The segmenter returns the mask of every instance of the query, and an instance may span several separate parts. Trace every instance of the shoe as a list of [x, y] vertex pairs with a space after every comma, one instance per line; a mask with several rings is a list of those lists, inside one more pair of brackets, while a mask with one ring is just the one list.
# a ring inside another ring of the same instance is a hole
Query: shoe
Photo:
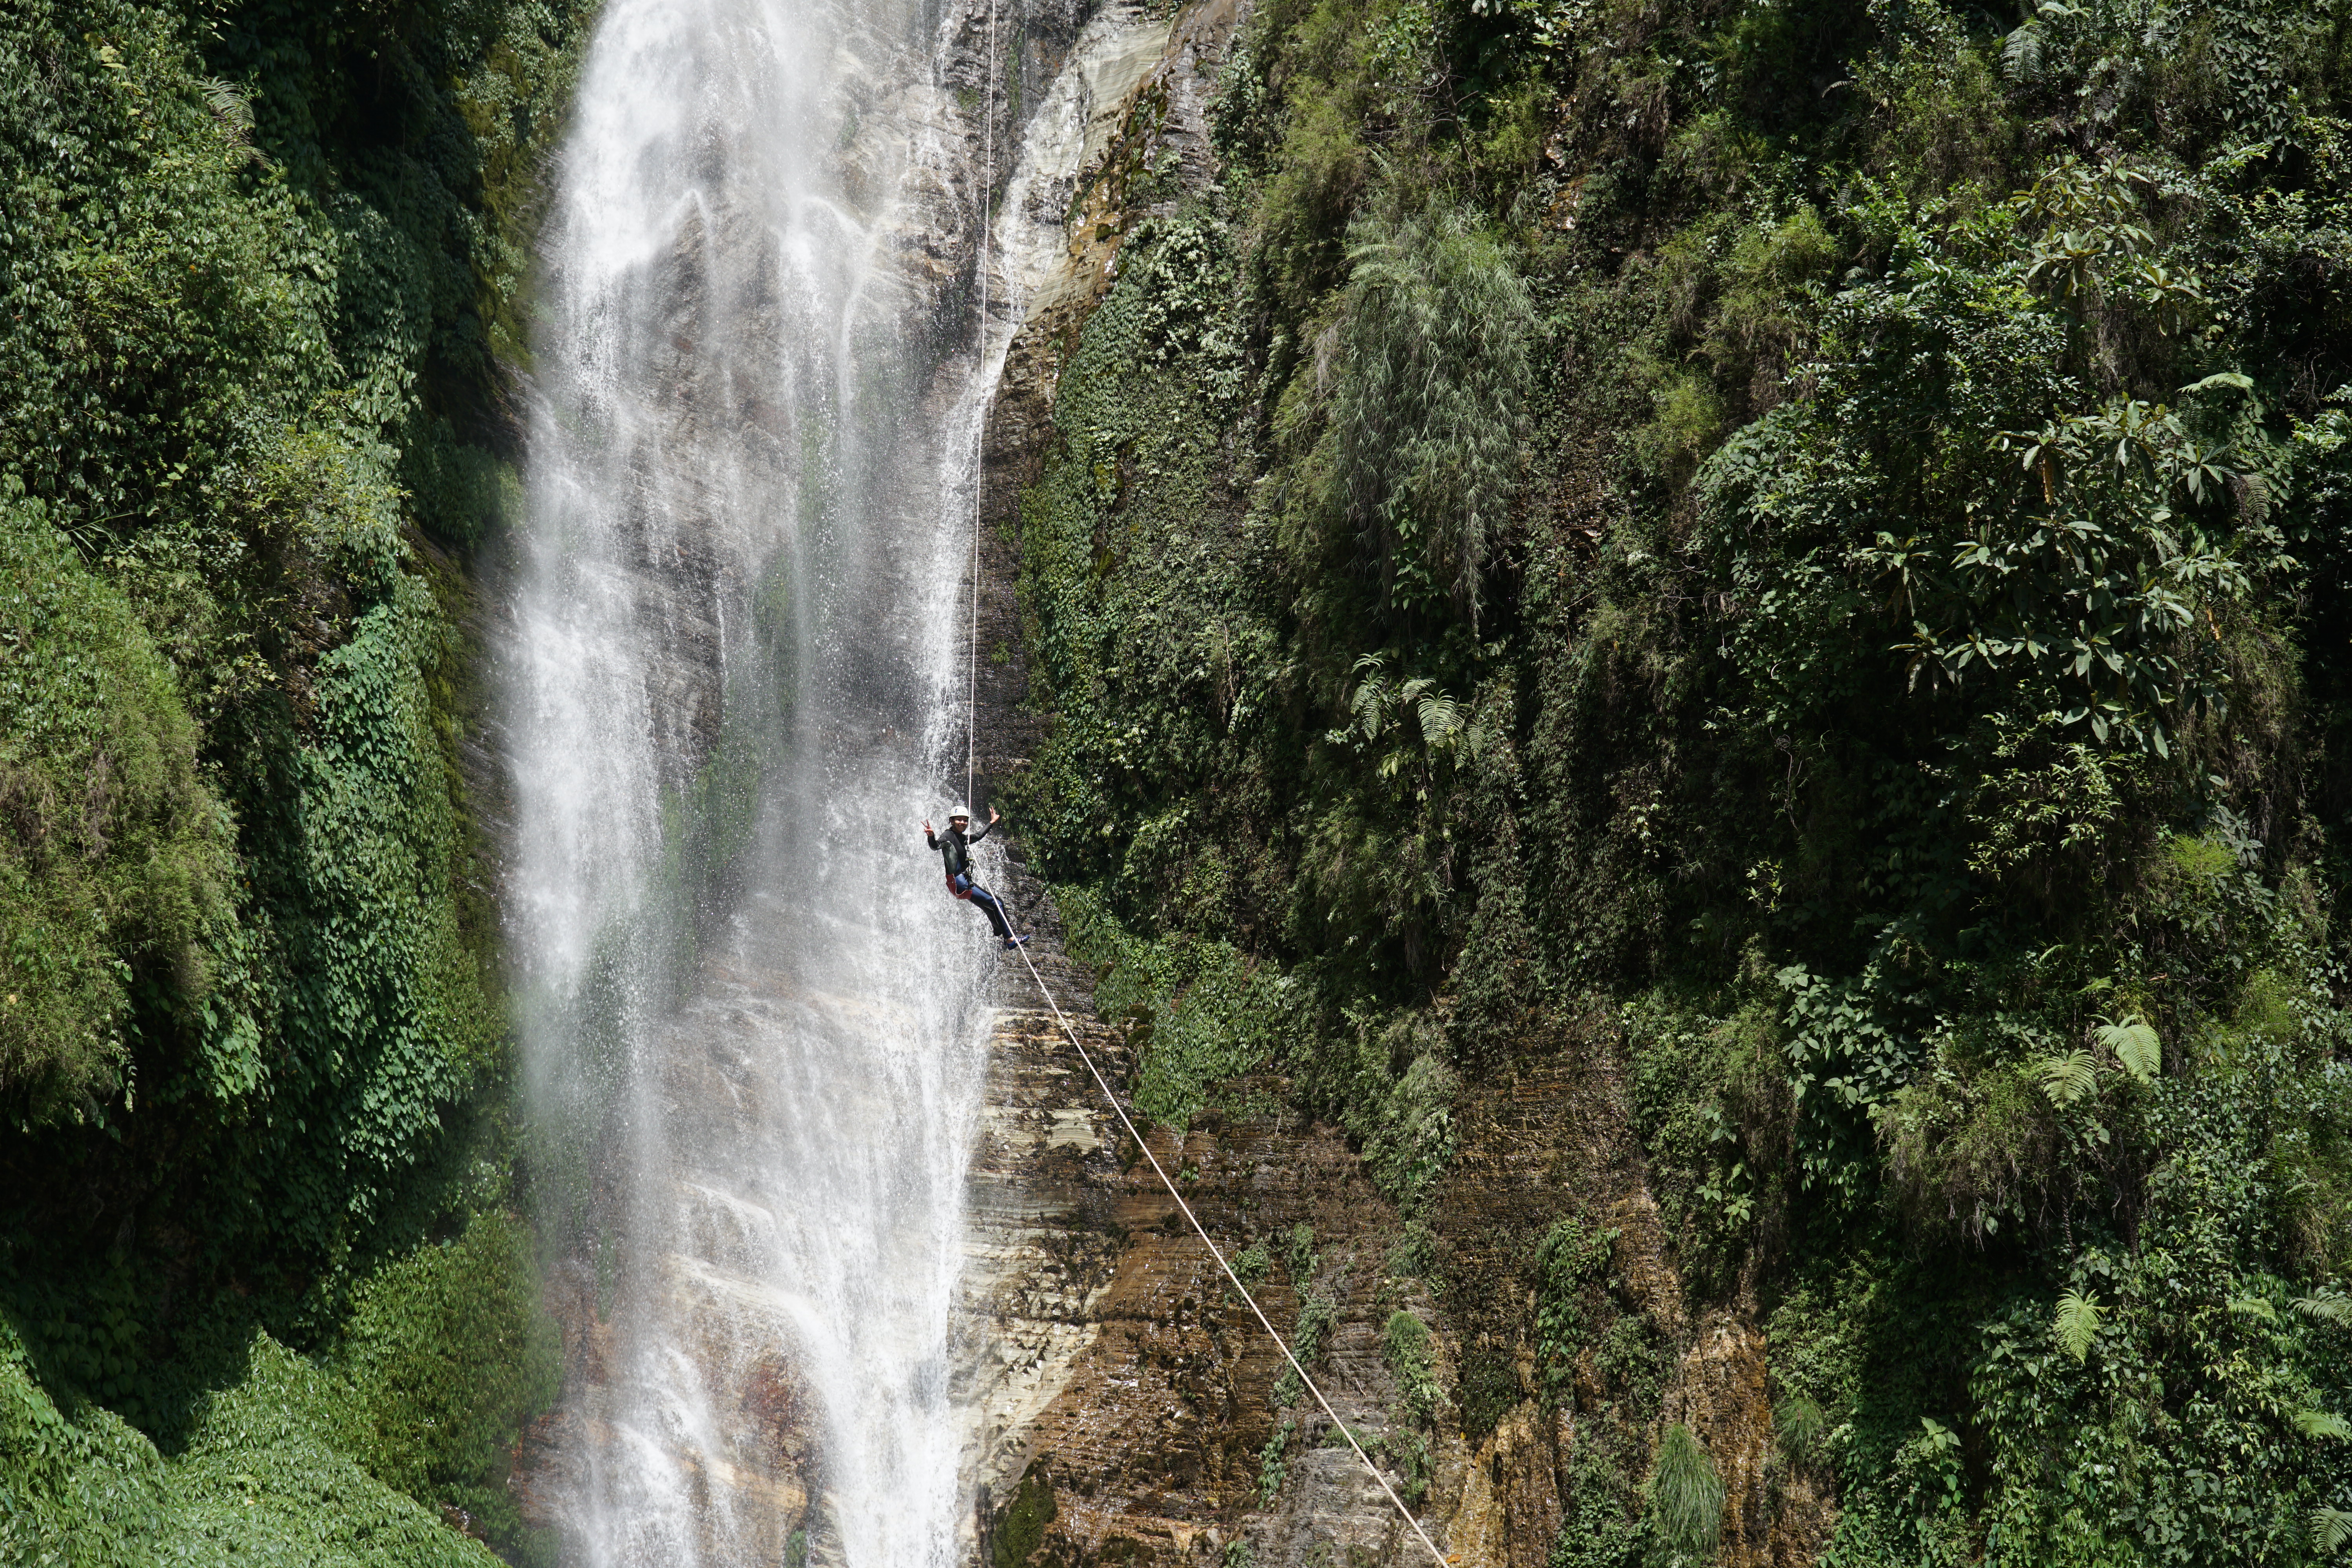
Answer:
[[1021, 947], [1028, 943], [1031, 939], [1030, 933], [1006, 938], [1003, 942], [1004, 948], [1009, 951]]

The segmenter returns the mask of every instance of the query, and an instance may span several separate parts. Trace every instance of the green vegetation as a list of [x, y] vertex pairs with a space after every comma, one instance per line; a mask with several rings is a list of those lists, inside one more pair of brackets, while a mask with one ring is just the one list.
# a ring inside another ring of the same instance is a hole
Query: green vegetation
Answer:
[[[2345, 929], [2352, 316], [2345, 292], [2352, 10], [2260, 0], [2104, 0], [1991, 10], [1819, 0], [1712, 7], [1519, 0], [1265, 0], [1246, 25], [1218, 89], [1219, 179], [1129, 229], [1120, 274], [1065, 362], [1047, 460], [1021, 518], [1033, 678], [1056, 724], [1020, 783], [1024, 825], [1118, 1009], [1148, 1008], [1139, 1080], [1150, 1113], [1175, 1121], [1272, 1076], [1351, 1135], [1408, 1219], [1444, 1236], [1456, 1098], [1562, 1052], [1621, 1087], [1688, 1306], [1755, 1304], [1767, 1333], [1778, 1457], [1838, 1505], [1829, 1560], [1863, 1564], [2315, 1562], [2351, 1510], [2352, 1346], [2334, 1309], [2352, 1268], [2352, 936]], [[1580, 1214], [1507, 1240], [1495, 1277], [1435, 1271], [1444, 1310], [1533, 1348], [1543, 1396], [1580, 1407], [1563, 1567], [1712, 1557], [1723, 1497], [1712, 1460], [1661, 1403], [1685, 1343]], [[1506, 1353], [1465, 1346], [1452, 1398], [1474, 1439], [1526, 1394]]]
[[1710, 1457], [1683, 1424], [1669, 1425], [1659, 1446], [1650, 1486], [1650, 1510], [1658, 1547], [1656, 1561], [1675, 1564], [1706, 1563], [1712, 1558], [1721, 1537], [1725, 1487]]
[[[0, 1384], [7, 1405], [0, 1419], [0, 1549], [10, 1562], [32, 1564], [210, 1563], [231, 1552], [269, 1563], [400, 1564], [404, 1568], [486, 1567], [497, 1559], [385, 1479], [383, 1460], [396, 1469], [404, 1456], [369, 1431], [370, 1407], [400, 1399], [332, 1367], [322, 1369], [250, 1327], [207, 1337], [221, 1362], [204, 1370], [216, 1388], [196, 1394], [169, 1423], [170, 1458], [113, 1413], [89, 1403], [53, 1404], [14, 1333], [0, 1340]], [[404, 1351], [414, 1359], [446, 1354], [446, 1341], [421, 1337], [410, 1324]], [[438, 1408], [420, 1404], [408, 1414], [429, 1423]]]
[[1425, 1426], [1433, 1420], [1444, 1393], [1435, 1374], [1433, 1342], [1429, 1327], [1409, 1310], [1393, 1312], [1384, 1327], [1381, 1342], [1382, 1358], [1396, 1381], [1399, 1401], [1406, 1416]]
[[536, 1551], [501, 1484], [515, 1426], [551, 1396], [555, 1372], [506, 1123], [507, 1033], [457, 742], [469, 710], [463, 554], [511, 502], [499, 363], [520, 355], [520, 286], [540, 160], [562, 116], [586, 6], [565, 4], [183, 5], [42, 0], [0, 16], [0, 1558], [85, 1564], [257, 1560], [439, 1563], [488, 1560], [446, 1521], [463, 1515], [510, 1555]]
[[1028, 1560], [1043, 1541], [1045, 1529], [1056, 1517], [1057, 1506], [1053, 1489], [1038, 1466], [1033, 1464], [1022, 1478], [1013, 1499], [995, 1528], [992, 1551], [994, 1568], [1012, 1568]]
[[[1289, 1349], [1298, 1366], [1311, 1370], [1321, 1361], [1338, 1321], [1338, 1302], [1329, 1293], [1318, 1289], [1307, 1294], [1301, 1304]], [[1297, 1404], [1307, 1393], [1297, 1372], [1286, 1366], [1275, 1386], [1272, 1396], [1276, 1406], [1286, 1409]]]
[[1287, 1474], [1287, 1447], [1297, 1430], [1297, 1421], [1286, 1418], [1279, 1425], [1261, 1451], [1258, 1491], [1261, 1504], [1270, 1502], [1279, 1492]]
[[1588, 1302], [1591, 1288], [1609, 1260], [1616, 1232], [1593, 1232], [1575, 1217], [1557, 1220], [1538, 1243], [1529, 1271], [1537, 1291], [1533, 1341], [1538, 1372], [1548, 1385], [1557, 1391], [1571, 1374], [1575, 1357], [1588, 1340], [1591, 1320]]

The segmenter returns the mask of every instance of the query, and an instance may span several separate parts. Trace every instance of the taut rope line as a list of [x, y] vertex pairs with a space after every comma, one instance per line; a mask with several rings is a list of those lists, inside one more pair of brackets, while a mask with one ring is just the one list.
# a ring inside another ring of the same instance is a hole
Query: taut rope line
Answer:
[[1037, 988], [1046, 999], [1057, 1021], [1129, 1135], [1133, 1139], [1169, 1193], [1234, 1288], [1303, 1384], [1440, 1568], [1444, 1568], [1447, 1561], [1381, 1472], [1273, 1325], [1188, 1205], [1136, 1127], [1061, 1009], [1024, 947], [1017, 949]]
[[[983, 157], [981, 177], [981, 231], [976, 281], [979, 292], [977, 336], [978, 374], [986, 377], [993, 168], [992, 141], [995, 68], [994, 0], [989, 0], [985, 47]], [[963, 799], [966, 811], [971, 810], [976, 748], [977, 614], [979, 605], [987, 397], [979, 398], [975, 413], [972, 479], [972, 547], [967, 710], [967, 777]]]
[[[1037, 970], [1025, 946], [1016, 948], [1034, 984], [1128, 1135], [1134, 1140], [1171, 1197], [1269, 1338], [1439, 1568], [1446, 1568], [1446, 1560], [1345, 1424], [1218, 1247], [1135, 1126]], [[967, 693], [967, 759], [964, 803], [967, 813], [971, 807], [976, 759], [978, 630], [986, 416], [984, 399], [975, 419], [972, 477], [972, 559]], [[986, 374], [992, 192], [993, 177], [993, 93], [995, 82], [994, 0], [990, 0], [987, 15], [985, 97], [978, 284], [980, 302], [977, 337], [980, 372]]]

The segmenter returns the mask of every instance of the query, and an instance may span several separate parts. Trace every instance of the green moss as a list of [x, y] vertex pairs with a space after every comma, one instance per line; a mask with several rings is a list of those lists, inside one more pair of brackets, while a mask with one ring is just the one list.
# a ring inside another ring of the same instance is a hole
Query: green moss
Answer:
[[1040, 1465], [1033, 1463], [1024, 1476], [1012, 1500], [998, 1516], [992, 1538], [992, 1559], [995, 1568], [1019, 1568], [1029, 1562], [1043, 1543], [1046, 1528], [1058, 1514], [1055, 1493]]

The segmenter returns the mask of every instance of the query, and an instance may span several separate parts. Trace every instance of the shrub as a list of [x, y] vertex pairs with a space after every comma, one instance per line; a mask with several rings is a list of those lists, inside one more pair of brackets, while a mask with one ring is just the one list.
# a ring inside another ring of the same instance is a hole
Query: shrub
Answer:
[[530, 1235], [519, 1222], [496, 1214], [477, 1217], [456, 1240], [402, 1258], [362, 1283], [355, 1293], [349, 1330], [337, 1359], [354, 1392], [358, 1449], [373, 1474], [410, 1495], [457, 1502], [510, 1533], [520, 1527], [503, 1491], [506, 1448], [516, 1428], [552, 1402], [558, 1388], [560, 1352], [554, 1324], [541, 1307]]
[[1374, 563], [1388, 609], [1408, 624], [1446, 605], [1475, 625], [1487, 553], [1500, 535], [1518, 479], [1523, 411], [1530, 385], [1529, 348], [1537, 331], [1531, 298], [1500, 246], [1459, 209], [1440, 208], [1415, 217], [1361, 225], [1349, 249], [1352, 269], [1342, 328], [1340, 388], [1333, 405], [1333, 500]]
[[1659, 1560], [1670, 1565], [1696, 1564], [1710, 1561], [1721, 1536], [1726, 1489], [1710, 1455], [1683, 1424], [1669, 1425], [1657, 1450], [1650, 1488], [1650, 1513], [1660, 1549]]
[[126, 597], [89, 572], [36, 502], [0, 501], [0, 1099], [20, 1128], [73, 1113], [89, 1119], [129, 1084], [125, 1026], [134, 984], [161, 986], [182, 1011], [202, 1005], [210, 984], [207, 940], [229, 914], [230, 821], [198, 768], [198, 734], [173, 676]]
[[1617, 1234], [1614, 1230], [1593, 1232], [1580, 1218], [1569, 1217], [1556, 1221], [1537, 1245], [1532, 1264], [1536, 1300], [1535, 1346], [1538, 1367], [1548, 1389], [1557, 1395], [1571, 1373], [1574, 1357], [1586, 1342], [1590, 1328], [1585, 1299], [1586, 1289], [1606, 1266]]
[[[1298, 1367], [1311, 1370], [1322, 1358], [1338, 1321], [1338, 1303], [1328, 1292], [1317, 1291], [1307, 1296], [1300, 1308], [1290, 1349]], [[1276, 1407], [1287, 1409], [1301, 1398], [1306, 1390], [1297, 1372], [1286, 1367], [1272, 1392]]]
[[1444, 1393], [1436, 1378], [1433, 1340], [1426, 1324], [1411, 1310], [1400, 1310], [1391, 1315], [1382, 1335], [1382, 1358], [1397, 1380], [1399, 1399], [1413, 1420], [1425, 1424], [1433, 1421]]

